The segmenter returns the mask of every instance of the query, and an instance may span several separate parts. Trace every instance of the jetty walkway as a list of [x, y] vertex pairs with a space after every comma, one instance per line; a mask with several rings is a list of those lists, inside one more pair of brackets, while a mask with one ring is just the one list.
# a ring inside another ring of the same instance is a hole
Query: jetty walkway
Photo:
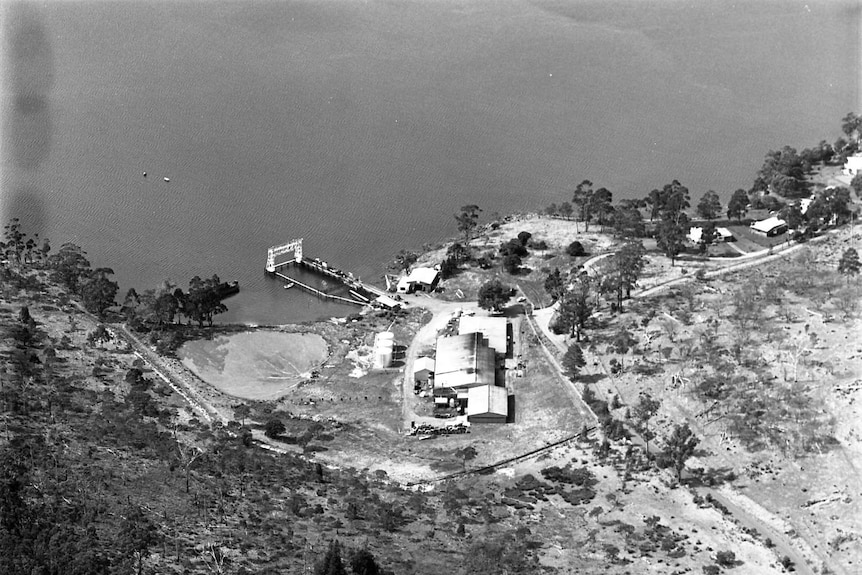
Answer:
[[[388, 294], [381, 289], [363, 282], [351, 273], [340, 270], [317, 258], [309, 258], [303, 257], [302, 248], [303, 239], [296, 239], [282, 246], [274, 246], [269, 249], [266, 268], [267, 273], [285, 280], [291, 286], [295, 285], [308, 292], [320, 297], [340, 302], [363, 306], [368, 305], [381, 305], [377, 298], [388, 298]], [[287, 266], [302, 267], [325, 277], [333, 279], [348, 288], [350, 298], [325, 292], [288, 275], [282, 271]], [[284, 262], [276, 263], [274, 257], [293, 251], [294, 257]]]

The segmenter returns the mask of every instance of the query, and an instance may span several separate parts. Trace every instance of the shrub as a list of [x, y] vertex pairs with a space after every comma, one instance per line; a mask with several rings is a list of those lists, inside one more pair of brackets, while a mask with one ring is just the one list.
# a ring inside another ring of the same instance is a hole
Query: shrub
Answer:
[[716, 564], [726, 567], [730, 567], [735, 566], [736, 560], [735, 553], [732, 551], [718, 551], [716, 554]]
[[286, 427], [280, 420], [276, 419], [270, 419], [265, 425], [265, 435], [270, 438], [276, 438], [286, 431]]
[[583, 256], [587, 254], [582, 244], [578, 241], [573, 241], [566, 249], [566, 253], [573, 257]]

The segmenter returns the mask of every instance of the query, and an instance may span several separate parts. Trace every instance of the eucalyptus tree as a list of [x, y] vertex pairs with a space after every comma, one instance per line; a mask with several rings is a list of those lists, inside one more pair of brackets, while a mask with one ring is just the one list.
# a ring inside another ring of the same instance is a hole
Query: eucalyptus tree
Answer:
[[454, 216], [458, 226], [458, 230], [464, 234], [465, 246], [469, 246], [473, 232], [478, 226], [479, 214], [483, 211], [476, 205], [471, 205], [462, 206], [460, 212]]

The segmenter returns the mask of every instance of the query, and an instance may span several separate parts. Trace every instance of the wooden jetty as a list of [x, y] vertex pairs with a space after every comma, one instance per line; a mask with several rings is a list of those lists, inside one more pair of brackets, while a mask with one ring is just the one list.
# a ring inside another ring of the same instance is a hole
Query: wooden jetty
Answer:
[[313, 294], [324, 298], [336, 300], [341, 302], [359, 305], [367, 305], [367, 302], [346, 298], [332, 294], [325, 293], [294, 278], [292, 278], [279, 272], [275, 272], [275, 275]]
[[[302, 244], [303, 240], [299, 238], [281, 246], [274, 246], [269, 249], [266, 267], [266, 273], [279, 277], [300, 287], [306, 291], [323, 298], [359, 305], [375, 305], [373, 300], [381, 296], [387, 296], [386, 292], [376, 287], [364, 283], [351, 273], [340, 270], [317, 258], [311, 258], [303, 257]], [[352, 299], [327, 293], [308, 285], [278, 271], [281, 268], [290, 265], [303, 267], [323, 276], [337, 280], [341, 284], [347, 287]], [[277, 264], [275, 260], [276, 256], [282, 255], [293, 251], [294, 258]]]

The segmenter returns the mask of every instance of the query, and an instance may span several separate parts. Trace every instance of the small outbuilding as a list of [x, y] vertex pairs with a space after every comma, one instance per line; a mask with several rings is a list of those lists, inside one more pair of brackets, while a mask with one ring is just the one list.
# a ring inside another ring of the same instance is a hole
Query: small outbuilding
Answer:
[[732, 233], [729, 229], [722, 227], [717, 227], [716, 231], [721, 241], [726, 242], [732, 242], [736, 240]]
[[380, 296], [374, 300], [378, 306], [385, 309], [390, 310], [396, 311], [401, 309], [402, 303], [394, 299], [387, 296]]
[[787, 231], [788, 227], [786, 222], [776, 216], [772, 216], [772, 217], [759, 221], [751, 223], [750, 228], [752, 231], [763, 234], [769, 237], [780, 235]]
[[413, 369], [414, 373], [414, 381], [419, 382], [426, 382], [433, 376], [435, 368], [435, 359], [428, 357], [418, 357], [414, 363]]
[[485, 385], [468, 389], [466, 413], [468, 422], [473, 423], [506, 423], [508, 416], [508, 393], [505, 387], [490, 385]]

